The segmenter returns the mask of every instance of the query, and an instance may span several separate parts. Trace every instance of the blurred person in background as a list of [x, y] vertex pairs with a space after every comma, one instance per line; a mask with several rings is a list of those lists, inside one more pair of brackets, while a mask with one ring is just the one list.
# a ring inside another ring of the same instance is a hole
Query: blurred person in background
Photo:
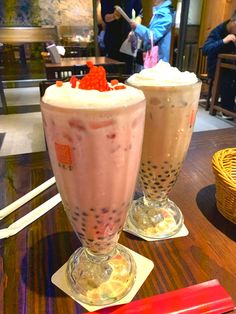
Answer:
[[136, 23], [140, 23], [142, 16], [142, 0], [101, 0], [101, 9], [102, 17], [106, 25], [104, 40], [105, 46], [106, 55], [110, 58], [120, 61], [126, 62], [126, 74], [132, 73], [132, 69], [134, 57], [120, 52], [120, 48], [122, 44], [127, 37], [131, 30], [129, 23], [123, 18], [122, 18], [120, 14], [114, 7], [116, 5], [120, 6], [129, 17], [132, 18], [132, 10], [134, 10], [136, 18]]
[[[214, 79], [216, 68], [218, 54], [223, 53], [236, 53], [236, 10], [230, 19], [220, 24], [210, 32], [210, 33], [202, 48], [202, 53], [207, 56], [207, 64], [208, 76], [210, 79]], [[220, 82], [221, 107], [230, 111], [236, 112], [235, 98], [236, 96], [236, 71], [228, 69], [221, 69]]]
[[158, 45], [158, 58], [164, 61], [169, 62], [170, 56], [171, 32], [171, 30], [175, 16], [171, 0], [153, 0], [153, 6], [152, 10], [153, 14], [150, 22], [148, 27], [141, 24], [138, 24], [134, 21], [131, 22], [131, 27], [134, 32], [136, 36], [143, 40], [143, 45], [142, 50], [145, 51], [149, 50], [151, 47], [151, 31], [153, 34], [153, 41], [154, 45]]
[[97, 20], [98, 34], [97, 41], [98, 39], [99, 53], [102, 56], [106, 55], [105, 54], [105, 45], [104, 41], [105, 33], [105, 27], [106, 25], [102, 18], [101, 13], [101, 4], [100, 0], [97, 0], [97, 9], [96, 7], [97, 15]]

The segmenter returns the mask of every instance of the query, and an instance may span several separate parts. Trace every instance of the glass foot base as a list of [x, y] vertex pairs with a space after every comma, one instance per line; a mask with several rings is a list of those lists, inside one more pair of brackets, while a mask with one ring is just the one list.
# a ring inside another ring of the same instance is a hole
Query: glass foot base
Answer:
[[149, 238], [154, 239], [164, 239], [174, 235], [180, 230], [183, 224], [183, 216], [180, 210], [175, 203], [168, 199], [166, 203], [162, 205], [157, 202], [152, 202], [151, 205], [145, 203], [145, 198], [141, 197], [133, 202], [129, 211], [128, 216], [128, 222], [134, 229], [136, 233]]
[[67, 269], [67, 278], [72, 289], [76, 294], [76, 298], [82, 302], [91, 305], [95, 305], [99, 306], [103, 305], [107, 305], [119, 300], [127, 294], [133, 286], [136, 276], [136, 264], [131, 254], [122, 246], [118, 244], [110, 255], [95, 255], [83, 248], [78, 249], [69, 259]]

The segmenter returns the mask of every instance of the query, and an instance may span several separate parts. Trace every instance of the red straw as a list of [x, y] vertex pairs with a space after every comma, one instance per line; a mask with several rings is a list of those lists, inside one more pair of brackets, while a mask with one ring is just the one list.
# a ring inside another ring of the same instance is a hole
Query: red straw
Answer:
[[202, 313], [215, 314], [224, 313], [233, 310], [235, 306], [232, 299], [225, 289], [219, 284], [218, 280], [212, 280], [203, 283], [180, 289], [151, 297], [140, 300], [134, 301], [128, 304], [104, 309], [97, 312], [93, 312], [93, 314], [106, 314], [110, 313], [115, 314], [157, 314], [186, 313], [191, 314]]

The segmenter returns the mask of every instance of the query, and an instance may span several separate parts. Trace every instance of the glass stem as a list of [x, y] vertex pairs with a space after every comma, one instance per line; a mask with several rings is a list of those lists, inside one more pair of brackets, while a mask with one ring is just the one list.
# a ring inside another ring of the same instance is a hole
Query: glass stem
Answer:
[[105, 254], [100, 254], [94, 253], [87, 248], [85, 248], [85, 253], [87, 258], [93, 263], [103, 263], [108, 261], [115, 255], [116, 249], [116, 245], [113, 249]]
[[168, 202], [168, 197], [166, 196], [161, 199], [156, 200], [152, 200], [145, 196], [144, 195], [144, 199], [143, 200], [145, 205], [149, 207], [149, 208], [164, 207]]

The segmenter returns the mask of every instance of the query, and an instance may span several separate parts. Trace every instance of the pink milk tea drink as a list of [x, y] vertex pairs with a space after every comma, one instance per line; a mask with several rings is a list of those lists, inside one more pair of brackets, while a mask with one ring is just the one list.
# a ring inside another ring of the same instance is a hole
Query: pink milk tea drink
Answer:
[[129, 226], [136, 231], [136, 233], [149, 238], [156, 239], [166, 238], [172, 236], [180, 230], [183, 224], [183, 216], [179, 208], [175, 203], [168, 199], [168, 195], [175, 183], [189, 146], [198, 105], [200, 93], [201, 84], [193, 73], [185, 72], [181, 72], [177, 69], [172, 67], [166, 62], [160, 61], [153, 69], [146, 69], [137, 74], [135, 74], [128, 79], [128, 84], [132, 86], [140, 88], [145, 94], [147, 105], [143, 149], [139, 176], [144, 196], [133, 202], [132, 206], [129, 212], [128, 221]]
[[61, 195], [65, 210], [70, 221], [83, 246], [73, 254], [69, 261], [67, 272], [68, 281], [76, 298], [85, 303], [97, 305], [109, 304], [123, 297], [130, 289], [134, 283], [136, 271], [135, 263], [130, 253], [124, 247], [116, 245], [127, 215], [127, 211], [132, 201], [141, 155], [145, 110], [145, 99], [143, 93], [139, 90], [116, 82], [110, 91], [86, 90], [80, 88], [80, 81], [75, 84], [65, 83], [59, 87], [55, 85], [49, 87], [46, 91], [41, 104], [45, 130], [52, 168], [55, 175], [58, 189]]

